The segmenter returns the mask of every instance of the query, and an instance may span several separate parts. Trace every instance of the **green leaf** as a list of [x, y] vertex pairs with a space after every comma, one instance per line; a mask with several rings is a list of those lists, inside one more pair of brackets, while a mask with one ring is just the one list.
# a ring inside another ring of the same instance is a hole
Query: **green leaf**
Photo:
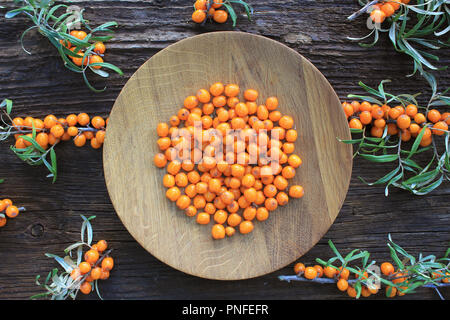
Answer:
[[363, 154], [363, 152], [360, 156], [365, 159], [370, 161], [379, 163], [392, 162], [397, 160], [398, 158], [398, 154], [379, 155]]

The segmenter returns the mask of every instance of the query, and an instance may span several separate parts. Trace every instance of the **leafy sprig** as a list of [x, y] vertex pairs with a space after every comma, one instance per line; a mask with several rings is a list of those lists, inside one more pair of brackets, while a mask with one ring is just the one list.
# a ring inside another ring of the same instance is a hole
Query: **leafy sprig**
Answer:
[[245, 2], [246, 1], [238, 0], [225, 0], [224, 2], [223, 0], [223, 5], [227, 10], [233, 23], [233, 27], [235, 27], [237, 23], [237, 15], [233, 7], [233, 4], [237, 4], [242, 5], [244, 9], [246, 14], [249, 21], [251, 21], [251, 15], [252, 17], [254, 11], [253, 10], [252, 6]]
[[[443, 148], [437, 148], [438, 138], [433, 136], [432, 145], [425, 147], [420, 146], [425, 130], [421, 130], [411, 146], [405, 144], [401, 138], [401, 132], [397, 135], [388, 135], [387, 125], [381, 138], [367, 136], [368, 126], [361, 129], [350, 129], [352, 133], [359, 136], [350, 140], [339, 140], [344, 143], [356, 145], [354, 157], [359, 156], [369, 161], [379, 163], [398, 163], [395, 168], [377, 180], [369, 183], [360, 177], [363, 182], [369, 185], [385, 185], [385, 195], [388, 195], [391, 186], [406, 190], [416, 195], [425, 195], [440, 186], [443, 181], [450, 181], [450, 153], [449, 134], [447, 130], [442, 138]], [[433, 93], [426, 107], [421, 107], [416, 99], [417, 95], [406, 94], [394, 95], [386, 92], [383, 85], [389, 81], [384, 79], [377, 88], [372, 88], [360, 82], [360, 86], [371, 95], [348, 95], [349, 98], [355, 98], [381, 105], [392, 103], [403, 105], [414, 104], [426, 114], [431, 106], [450, 106], [450, 97], [445, 95], [448, 90], [441, 93]], [[427, 152], [431, 155], [426, 165], [420, 165], [416, 158], [419, 153]], [[442, 153], [438, 149], [443, 149]]]
[[[51, 270], [43, 282], [40, 282], [40, 275], [36, 276], [36, 284], [46, 290], [45, 292], [32, 296], [31, 299], [36, 299], [45, 297], [49, 297], [53, 300], [64, 300], [70, 298], [75, 299], [78, 293], [81, 284], [85, 281], [89, 274], [81, 275], [74, 279], [71, 276], [72, 271], [80, 264], [83, 258], [83, 247], [92, 248], [93, 232], [92, 226], [90, 222], [95, 216], [86, 217], [81, 215], [83, 222], [81, 228], [81, 241], [80, 241], [69, 246], [64, 250], [65, 256], [63, 257], [48, 253], [44, 254], [50, 258], [52, 258], [65, 270], [60, 272], [58, 268]], [[100, 299], [102, 299], [98, 287], [98, 279], [92, 282], [92, 290], [95, 290]], [[107, 257], [111, 250], [109, 250], [102, 254], [94, 266], [95, 267], [99, 265], [105, 257]]]
[[[33, 166], [45, 165], [49, 172], [47, 177], [52, 178], [54, 183], [57, 178], [57, 157], [54, 148], [58, 143], [58, 142], [46, 149], [42, 148], [35, 140], [36, 134], [36, 129], [33, 124], [32, 128], [18, 128], [12, 125], [13, 121], [10, 115], [13, 104], [11, 100], [5, 99], [0, 105], [0, 141], [7, 139], [10, 135], [19, 134], [19, 137], [30, 143], [30, 146], [23, 149], [19, 149], [14, 146], [10, 146], [10, 149], [23, 161]], [[25, 135], [31, 131], [31, 137]]]
[[[24, 46], [23, 40], [26, 34], [32, 30], [38, 30], [40, 34], [48, 38], [51, 44], [56, 48], [62, 59], [65, 67], [74, 72], [82, 74], [84, 80], [87, 86], [93, 91], [100, 92], [106, 89], [106, 87], [100, 90], [93, 87], [88, 80], [86, 73], [89, 70], [98, 75], [105, 78], [109, 77], [109, 73], [96, 68], [101, 67], [106, 68], [123, 76], [123, 72], [116, 66], [112, 64], [103, 62], [99, 63], [88, 63], [89, 54], [93, 53], [95, 42], [100, 41], [104, 42], [113, 38], [112, 34], [114, 33], [111, 28], [116, 27], [117, 23], [113, 21], [105, 23], [93, 29], [84, 18], [83, 13], [84, 9], [80, 10], [75, 19], [73, 13], [68, 5], [64, 4], [57, 4], [52, 0], [14, 0], [20, 7], [7, 12], [5, 18], [13, 18], [19, 14], [23, 14], [29, 18], [34, 25], [25, 30], [21, 36], [20, 41], [23, 49], [26, 53], [31, 54]], [[70, 32], [79, 22], [88, 32], [87, 36], [82, 40], [70, 35]], [[83, 58], [81, 66], [76, 65], [69, 57], [78, 58]], [[69, 42], [76, 48], [72, 51], [65, 45]], [[85, 54], [83, 57], [78, 53], [85, 49]]]
[[434, 288], [442, 300], [443, 298], [438, 288], [450, 286], [450, 248], [448, 248], [445, 254], [442, 258], [438, 258], [434, 255], [424, 256], [421, 252], [417, 258], [409, 253], [399, 245], [394, 242], [389, 234], [387, 245], [390, 251], [391, 258], [396, 267], [395, 272], [387, 276], [381, 274], [375, 260], [370, 261], [370, 253], [366, 250], [355, 249], [344, 256], [336, 247], [330, 239], [328, 243], [334, 255], [326, 261], [319, 258], [315, 261], [326, 267], [331, 267], [337, 271], [335, 278], [323, 278], [307, 279], [300, 275], [279, 276], [280, 280], [289, 282], [292, 281], [307, 281], [327, 284], [336, 283], [339, 278], [339, 273], [345, 268], [355, 275], [355, 279], [348, 280], [348, 284], [353, 286], [356, 291], [356, 298], [360, 298], [363, 286], [373, 288], [380, 289], [382, 285], [387, 286], [386, 295], [387, 297], [391, 296], [392, 287], [397, 289], [399, 293], [404, 294], [412, 293], [421, 287]]
[[[415, 75], [417, 72], [425, 78], [432, 88], [436, 81], [435, 76], [429, 71], [440, 70], [445, 70], [447, 66], [439, 67], [434, 64], [440, 60], [437, 52], [439, 49], [449, 47], [449, 43], [447, 35], [450, 30], [450, 0], [418, 0], [413, 4], [408, 4], [397, 2], [400, 6], [399, 10], [390, 17], [381, 25], [372, 23], [368, 24], [372, 30], [365, 36], [356, 38], [348, 37], [348, 39], [355, 41], [360, 41], [373, 37], [373, 41], [369, 43], [365, 42], [358, 43], [363, 47], [372, 47], [376, 45], [380, 37], [380, 33], [384, 33], [388, 34], [390, 40], [396, 51], [408, 55], [413, 61], [414, 65], [413, 72], [407, 76]], [[372, 10], [374, 5], [382, 1], [357, 0], [363, 8], [347, 18], [351, 21], [361, 14]], [[390, 26], [387, 28], [382, 28], [383, 24]]]

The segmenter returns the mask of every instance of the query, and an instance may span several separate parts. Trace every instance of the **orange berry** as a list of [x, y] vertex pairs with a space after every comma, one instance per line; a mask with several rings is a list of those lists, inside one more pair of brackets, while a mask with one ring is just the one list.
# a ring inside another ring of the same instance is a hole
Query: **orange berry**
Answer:
[[391, 16], [395, 13], [395, 9], [394, 8], [391, 4], [387, 3], [386, 3], [381, 6], [381, 11], [383, 11], [386, 17], [390, 17]]
[[88, 294], [92, 291], [92, 287], [90, 283], [87, 281], [83, 282], [80, 286], [80, 290], [82, 293], [87, 295]]
[[6, 225], [7, 221], [7, 219], [5, 218], [0, 218], [0, 227], [4, 227]]
[[7, 217], [12, 218], [18, 217], [19, 211], [17, 207], [13, 205], [9, 205], [6, 209], [5, 213]]
[[343, 279], [341, 279], [337, 281], [337, 286], [340, 291], [347, 291], [347, 290], [349, 287], [347, 280]]
[[178, 200], [178, 199], [181, 195], [181, 193], [178, 187], [170, 187], [166, 192], [166, 197], [170, 200], [174, 202]]
[[334, 278], [338, 271], [334, 268], [330, 266], [326, 266], [324, 269], [324, 273], [327, 278]]
[[285, 129], [291, 129], [293, 126], [294, 122], [292, 117], [290, 116], [284, 116], [280, 118], [279, 123], [280, 126]]
[[235, 213], [233, 213], [229, 215], [227, 219], [227, 224], [232, 227], [234, 227], [240, 224], [242, 220], [241, 216]]
[[98, 116], [96, 116], [92, 118], [91, 123], [94, 128], [99, 129], [104, 128], [105, 126], [105, 121], [102, 117]]
[[221, 224], [215, 224], [212, 228], [211, 230], [212, 236], [215, 239], [221, 239], [225, 238], [226, 230], [225, 232], [225, 227]]
[[397, 121], [397, 126], [401, 129], [405, 129], [409, 128], [410, 124], [411, 124], [411, 120], [409, 116], [405, 114], [401, 114], [403, 115], [398, 116]]
[[192, 15], [192, 20], [196, 23], [201, 23], [206, 19], [206, 15], [205, 11], [201, 10], [195, 10]]
[[386, 288], [386, 296], [390, 298], [395, 297], [397, 293], [397, 289], [396, 287], [388, 286]]
[[225, 229], [226, 235], [229, 237], [233, 236], [235, 233], [235, 228], [230, 226], [227, 226]]
[[[80, 135], [76, 137], [75, 136], [74, 143], [77, 147], [81, 147], [85, 145], [86, 141], [86, 136], [84, 135]], [[51, 138], [51, 136], [55, 137], [52, 135], [50, 135]]]
[[81, 262], [78, 267], [80, 271], [81, 274], [85, 274], [91, 271], [91, 265], [87, 262]]
[[240, 223], [239, 228], [239, 229], [242, 234], [246, 234], [251, 232], [252, 230], [253, 232], [254, 227], [253, 223], [250, 221], [244, 221]]
[[92, 269], [90, 275], [91, 276], [93, 280], [97, 280], [100, 279], [102, 270], [100, 267], [96, 267]]
[[318, 272], [317, 271], [314, 267], [306, 267], [304, 273], [304, 277], [311, 280], [317, 277]]
[[349, 122], [349, 127], [353, 129], [362, 129], [363, 127], [363, 126], [360, 120], [355, 118], [352, 118]]
[[114, 265], [114, 261], [112, 257], [106, 257], [102, 260], [101, 265], [102, 269], [106, 271], [109, 271], [113, 269]]
[[225, 23], [227, 21], [228, 17], [228, 13], [224, 10], [216, 10], [213, 15], [213, 20], [218, 23]]
[[[160, 153], [159, 153], [154, 156], [154, 163], [158, 168], [162, 168], [166, 166], [167, 162], [166, 156], [164, 154]], [[84, 143], [86, 141], [85, 137], [84, 139]], [[82, 136], [77, 137], [78, 138]], [[75, 142], [76, 144], [76, 139]]]
[[90, 117], [85, 113], [80, 113], [77, 117], [77, 119], [78, 123], [82, 126], [86, 126], [88, 125], [90, 121]]
[[383, 262], [380, 267], [381, 271], [384, 274], [382, 275], [388, 276], [394, 273], [394, 268], [392, 264], [388, 262]]
[[317, 277], [322, 277], [323, 275], [323, 270], [322, 266], [318, 265], [316, 265], [312, 266], [317, 270]]
[[207, 213], [203, 212], [198, 214], [196, 219], [197, 223], [202, 224], [209, 224], [210, 220], [210, 215]]
[[244, 98], [248, 101], [256, 101], [258, 97], [258, 91], [253, 89], [248, 89], [244, 91]]
[[386, 16], [386, 14], [382, 11], [378, 9], [374, 9], [370, 14], [370, 16], [373, 22], [377, 23], [381, 23], [385, 20]]
[[304, 272], [305, 270], [305, 265], [302, 263], [297, 263], [296, 265], [295, 263], [294, 270], [295, 274], [299, 274]]
[[445, 131], [448, 131], [448, 125], [443, 121], [437, 121], [433, 126], [432, 133], [440, 136], [445, 134]]
[[91, 249], [87, 251], [84, 256], [85, 261], [91, 264], [91, 265], [96, 263], [99, 258], [99, 254], [97, 250], [95, 250]]
[[96, 245], [97, 245], [97, 251], [102, 252], [106, 250], [108, 246], [106, 241], [105, 240], [102, 240], [98, 241]]
[[185, 195], [181, 195], [177, 200], [176, 203], [177, 207], [183, 210], [188, 208], [191, 203], [191, 200], [189, 196]]
[[355, 287], [349, 286], [348, 285], [347, 292], [348, 296], [352, 298], [356, 298], [357, 294], [356, 289], [353, 288]]
[[427, 116], [428, 120], [429, 120], [434, 123], [438, 122], [441, 119], [441, 115], [439, 111], [435, 109], [433, 109], [428, 111]]

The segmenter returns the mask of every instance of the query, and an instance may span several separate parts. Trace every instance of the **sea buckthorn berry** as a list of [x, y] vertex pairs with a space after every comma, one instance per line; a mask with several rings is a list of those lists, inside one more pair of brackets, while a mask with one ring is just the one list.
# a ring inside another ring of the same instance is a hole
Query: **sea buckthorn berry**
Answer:
[[241, 216], [235, 213], [233, 213], [229, 215], [227, 219], [227, 224], [232, 227], [238, 226], [241, 222], [242, 220]]
[[398, 116], [397, 121], [397, 126], [401, 129], [405, 129], [409, 128], [410, 124], [411, 124], [411, 120], [409, 116], [405, 114], [401, 114], [403, 115]]
[[28, 146], [25, 144], [25, 140], [22, 138], [18, 138], [15, 143], [15, 148], [20, 149], [24, 149]]
[[268, 110], [272, 111], [278, 108], [279, 104], [277, 97], [273, 96], [272, 97], [268, 97], [266, 100], [266, 106]]
[[96, 138], [95, 137], [91, 139], [91, 146], [93, 149], [97, 149], [101, 148], [102, 144], [103, 143], [98, 142]]
[[177, 199], [176, 203], [177, 207], [183, 210], [190, 206], [191, 201], [190, 197], [189, 197], [186, 195], [182, 195]]
[[253, 223], [250, 221], [247, 220], [242, 222], [239, 225], [239, 230], [241, 234], [245, 234], [249, 233], [253, 231], [254, 227]]
[[[103, 58], [98, 55], [90, 55], [88, 59], [89, 59], [89, 65], [98, 63], [102, 63], [104, 62]], [[90, 66], [95, 69], [99, 69], [103, 66], [99, 65]]]
[[105, 121], [102, 117], [98, 116], [96, 116], [92, 118], [91, 122], [93, 127], [97, 129], [100, 129], [105, 127]]
[[354, 287], [350, 286], [348, 286], [347, 291], [348, 296], [352, 298], [356, 298], [357, 294], [356, 288], [355, 290]]
[[421, 124], [425, 122], [426, 120], [426, 119], [425, 115], [421, 113], [417, 113], [414, 117], [414, 121], [418, 124]]
[[[167, 160], [164, 154], [160, 153], [157, 153], [154, 157], [154, 163], [158, 168], [162, 168], [166, 166], [167, 162]], [[77, 142], [76, 140], [82, 136], [80, 136], [75, 139], [75, 144], [77, 144]], [[83, 135], [84, 141], [83, 146], [86, 141], [86, 139]]]
[[388, 276], [394, 273], [394, 268], [392, 264], [388, 262], [383, 262], [380, 267], [381, 271], [384, 274], [382, 275]]
[[408, 116], [413, 118], [416, 114], [417, 114], [418, 110], [417, 106], [416, 106], [412, 104], [411, 104], [407, 106], [405, 111]]
[[316, 265], [312, 266], [317, 270], [317, 277], [322, 277], [323, 275], [323, 270], [322, 266], [318, 265]]
[[7, 217], [12, 218], [18, 217], [19, 211], [17, 207], [13, 205], [9, 205], [6, 209], [5, 213]]
[[355, 118], [354, 118], [349, 121], [349, 127], [353, 129], [362, 129], [363, 127], [363, 126], [360, 120]]
[[259, 221], [263, 221], [268, 219], [269, 217], [269, 212], [266, 208], [262, 207], [259, 207], [257, 210], [256, 215], [256, 219]]
[[235, 228], [230, 226], [227, 226], [225, 229], [226, 235], [229, 237], [233, 236], [235, 233]]
[[305, 265], [302, 263], [297, 263], [296, 265], [295, 263], [294, 270], [295, 274], [302, 274], [305, 270]]
[[397, 293], [397, 288], [392, 286], [387, 286], [386, 289], [386, 296], [390, 298], [395, 297]]
[[96, 42], [94, 46], [94, 47], [93, 51], [99, 54], [104, 54], [106, 50], [106, 47], [103, 42]]
[[395, 12], [395, 10], [393, 6], [389, 3], [386, 3], [381, 6], [381, 11], [383, 11], [386, 17], [388, 17], [392, 16]]
[[79, 131], [79, 129], [77, 127], [73, 126], [72, 126], [67, 129], [67, 133], [72, 137], [74, 137], [78, 135]]
[[92, 286], [88, 281], [84, 281], [80, 286], [80, 290], [83, 294], [87, 295], [88, 294], [92, 291]]
[[290, 116], [284, 116], [279, 120], [279, 124], [282, 128], [287, 129], [291, 129], [293, 126], [294, 122], [292, 117]]
[[36, 142], [44, 149], [47, 149], [49, 141], [47, 133], [44, 133], [40, 132], [42, 133], [37, 134], [35, 138]]
[[248, 89], [244, 91], [244, 98], [248, 101], [256, 101], [258, 97], [258, 91], [253, 89]]
[[101, 264], [101, 268], [106, 271], [111, 271], [113, 269], [114, 265], [114, 261], [112, 257], [106, 257], [102, 260]]
[[376, 9], [377, 10], [373, 10], [370, 14], [370, 18], [371, 18], [373, 22], [378, 23], [383, 23], [386, 17], [385, 11], [384, 13], [382, 10]]
[[99, 258], [99, 254], [97, 250], [95, 250], [91, 249], [87, 251], [84, 256], [85, 261], [92, 265], [93, 264], [95, 264]]
[[171, 187], [173, 188], [169, 188], [166, 192], [166, 197], [170, 200], [174, 202], [178, 200], [178, 199], [181, 195], [181, 193], [178, 187]]
[[205, 11], [201, 10], [195, 10], [192, 15], [192, 20], [196, 23], [201, 23], [206, 19], [206, 15]]
[[316, 269], [313, 267], [306, 267], [304, 273], [304, 277], [311, 280], [316, 278], [318, 273]]
[[235, 97], [239, 94], [240, 90], [239, 86], [236, 84], [229, 84], [225, 86], [224, 91], [226, 96], [229, 97]]
[[100, 144], [103, 144], [105, 139], [106, 132], [104, 130], [100, 130], [96, 132], [95, 137]]
[[224, 10], [216, 10], [213, 15], [213, 20], [218, 23], [225, 23], [227, 21], [228, 17], [228, 13]]
[[215, 239], [221, 239], [225, 238], [225, 233], [226, 235], [225, 228], [222, 224], [215, 224], [212, 228], [211, 230], [212, 236]]
[[428, 111], [427, 116], [428, 120], [429, 120], [434, 123], [438, 122], [441, 119], [441, 115], [439, 111], [435, 109], [433, 109]]
[[[338, 271], [334, 268], [330, 266], [326, 266], [323, 270], [324, 270], [324, 275], [328, 278], [334, 278]], [[344, 291], [343, 289], [342, 291]]]
[[203, 103], [207, 103], [211, 100], [211, 96], [208, 90], [204, 89], [201, 89], [197, 91], [196, 96], [199, 102]]
[[347, 291], [347, 290], [349, 287], [347, 280], [343, 279], [341, 279], [337, 281], [337, 286], [340, 291]]
[[60, 138], [64, 133], [65, 131], [63, 127], [61, 125], [57, 124], [50, 129], [50, 133], [54, 135], [56, 138]]
[[57, 124], [57, 118], [53, 115], [47, 115], [44, 119], [44, 124], [45, 128], [50, 129], [55, 125]]
[[432, 133], [440, 136], [445, 134], [445, 131], [448, 131], [448, 125], [443, 121], [439, 121], [435, 123], [432, 128]]
[[5, 218], [0, 218], [0, 227], [4, 227], [6, 225], [7, 221], [7, 219]]
[[215, 96], [220, 96], [224, 91], [224, 85], [222, 83], [218, 82], [217, 82], [212, 85], [211, 86], [209, 90], [212, 95]]
[[226, 211], [222, 210], [217, 210], [214, 214], [214, 221], [219, 224], [223, 224], [227, 221], [228, 215], [228, 213]]
[[372, 116], [370, 112], [368, 111], [364, 111], [359, 114], [360, 119], [361, 123], [364, 125], [370, 124], [372, 120]]
[[199, 101], [196, 96], [188, 96], [184, 101], [184, 107], [190, 110], [198, 106], [199, 102]]
[[198, 214], [196, 219], [197, 223], [202, 224], [209, 224], [210, 220], [210, 215], [207, 213], [203, 212]]
[[353, 106], [347, 103], [346, 102], [343, 106], [343, 109], [345, 114], [347, 118], [353, 115], [354, 113], [354, 111]]
[[216, 9], [221, 7], [223, 3], [223, 0], [213, 0], [212, 7]]
[[85, 113], [80, 113], [77, 117], [78, 124], [82, 125], [80, 126], [85, 126], [89, 124], [90, 120], [90, 117]]
[[97, 251], [101, 252], [105, 251], [108, 247], [107, 242], [106, 240], [102, 240], [98, 241], [96, 245], [97, 245]]
[[68, 126], [76, 126], [78, 123], [78, 119], [77, 115], [73, 114], [71, 114], [66, 117], [66, 121]]
[[84, 275], [85, 274], [91, 271], [91, 265], [87, 262], [81, 262], [78, 267], [80, 271], [80, 273]]
[[[84, 135], [78, 135], [78, 136], [74, 138], [74, 142], [75, 146], [80, 147], [84, 146], [86, 142], [86, 136]], [[50, 137], [55, 137], [52, 135], [50, 135]]]

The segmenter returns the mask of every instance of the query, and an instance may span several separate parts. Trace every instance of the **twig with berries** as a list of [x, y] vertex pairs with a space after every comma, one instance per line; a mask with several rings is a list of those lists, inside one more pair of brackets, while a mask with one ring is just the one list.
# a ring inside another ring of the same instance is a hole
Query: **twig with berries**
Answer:
[[[449, 46], [449, 41], [444, 38], [450, 30], [448, 1], [444, 0], [418, 0], [416, 4], [410, 4], [410, 0], [382, 0], [376, 1], [362, 0], [358, 0], [359, 4], [364, 7], [347, 18], [352, 21], [358, 16], [366, 12], [370, 15], [367, 19], [367, 27], [371, 30], [367, 35], [358, 38], [348, 37], [349, 40], [358, 41], [364, 40], [373, 36], [373, 41], [370, 43], [360, 42], [361, 47], [373, 47], [378, 41], [381, 33], [387, 33], [396, 51], [407, 55], [413, 60], [414, 66], [413, 73], [407, 76], [412, 76], [417, 72], [425, 78], [432, 88], [436, 81], [435, 76], [429, 71], [442, 70], [448, 66], [439, 67], [434, 64], [439, 61], [436, 51]], [[384, 29], [383, 26], [389, 26]], [[433, 53], [429, 52], [433, 49]]]
[[[109, 73], [101, 69], [102, 67], [123, 75], [123, 72], [116, 66], [110, 63], [106, 63], [103, 59], [106, 48], [104, 42], [111, 40], [113, 32], [111, 28], [117, 26], [117, 23], [113, 21], [105, 23], [93, 29], [84, 18], [83, 13], [84, 10], [76, 6], [71, 6], [64, 4], [55, 4], [55, 1], [49, 0], [34, 1], [28, 0], [14, 0], [20, 7], [6, 13], [5, 18], [12, 18], [20, 14], [25, 14], [34, 24], [24, 31], [20, 39], [23, 50], [27, 53], [32, 54], [24, 48], [23, 40], [25, 35], [30, 31], [36, 29], [39, 33], [48, 38], [51, 44], [58, 50], [65, 67], [74, 72], [82, 74], [84, 80], [86, 84], [92, 91], [99, 92], [104, 91], [106, 87], [100, 90], [93, 87], [88, 80], [86, 73], [89, 70], [103, 78], [109, 77]], [[74, 29], [82, 26], [87, 32]]]
[[[87, 218], [81, 214], [83, 221], [81, 229], [81, 241], [71, 245], [64, 250], [66, 256], [63, 258], [56, 255], [47, 253], [46, 256], [55, 259], [65, 270], [59, 273], [58, 268], [53, 269], [48, 275], [43, 283], [40, 282], [40, 276], [36, 276], [36, 284], [44, 288], [46, 292], [32, 296], [31, 299], [35, 299], [45, 297], [49, 297], [53, 300], [64, 300], [68, 298], [75, 299], [79, 291], [87, 295], [95, 291], [100, 299], [102, 299], [98, 286], [98, 281], [108, 279], [114, 266], [114, 261], [110, 254], [112, 250], [108, 248], [107, 242], [103, 240], [98, 241], [96, 244], [92, 244], [93, 236], [93, 230], [90, 221], [96, 217], [94, 216]], [[84, 246], [89, 248], [85, 253], [83, 262], [83, 250]]]
[[[385, 193], [387, 197], [390, 186], [406, 190], [416, 195], [425, 195], [437, 188], [444, 181], [450, 181], [450, 133], [449, 129], [450, 121], [450, 112], [439, 112], [435, 107], [440, 107], [444, 108], [450, 106], [450, 97], [445, 95], [448, 89], [442, 93], [433, 93], [427, 105], [421, 107], [416, 99], [416, 95], [406, 94], [394, 95], [386, 92], [383, 85], [389, 80], [383, 80], [376, 90], [360, 82], [360, 86], [370, 94], [370, 96], [349, 94], [348, 97], [362, 100], [362, 102], [355, 101], [342, 103], [343, 108], [349, 122], [349, 126], [352, 133], [357, 136], [350, 140], [339, 140], [344, 143], [356, 145], [357, 149], [354, 154], [372, 162], [383, 163], [399, 163], [394, 169], [376, 181], [371, 183], [361, 180], [369, 185], [385, 185]], [[415, 156], [423, 152], [428, 152], [430, 158], [425, 165], [420, 165]]]
[[[324, 284], [335, 284], [340, 291], [345, 292], [352, 298], [368, 297], [381, 289], [381, 285], [385, 286], [386, 297], [402, 296], [409, 293], [413, 293], [418, 287], [426, 287], [435, 289], [441, 299], [444, 299], [438, 288], [450, 286], [450, 247], [442, 258], [437, 258], [433, 255], [424, 256], [420, 253], [418, 259], [393, 242], [389, 234], [387, 245], [396, 268], [391, 262], [383, 262], [380, 266], [376, 265], [376, 261], [369, 262], [370, 252], [357, 249], [353, 250], [345, 256], [338, 251], [331, 240], [328, 243], [335, 256], [326, 261], [317, 258], [318, 265], [307, 267], [302, 263], [297, 263], [294, 267], [295, 275], [279, 276], [280, 280], [289, 282], [294, 281], [307, 281]], [[351, 274], [355, 275], [353, 279], [349, 279]]]
[[[26, 211], [25, 207], [18, 207], [14, 205], [11, 199], [2, 199], [4, 200], [0, 200], [0, 228], [5, 226], [7, 222], [7, 218], [8, 218], [12, 219], [17, 217], [18, 216], [20, 212]], [[4, 182], [4, 179], [0, 179], [0, 184]]]
[[92, 148], [97, 149], [101, 148], [105, 138], [108, 120], [96, 115], [91, 119], [89, 115], [85, 113], [81, 113], [77, 115], [71, 114], [64, 118], [58, 118], [53, 115], [47, 115], [43, 120], [31, 117], [11, 117], [12, 105], [12, 100], [5, 99], [0, 105], [0, 141], [5, 140], [12, 135], [16, 138], [15, 145], [10, 147], [13, 152], [22, 160], [31, 165], [40, 165], [44, 164], [50, 172], [47, 177], [52, 177], [55, 183], [57, 176], [57, 162], [56, 153], [54, 149], [57, 144], [63, 141], [73, 140], [75, 146], [80, 147], [84, 146], [89, 139]]
[[244, 9], [248, 19], [251, 21], [251, 17], [253, 13], [253, 8], [249, 4], [244, 1], [240, 0], [196, 0], [194, 4], [194, 11], [192, 15], [192, 20], [197, 23], [204, 25], [209, 18], [216, 22], [221, 24], [226, 22], [229, 16], [233, 23], [233, 27], [235, 27], [237, 23], [237, 15], [233, 7], [233, 4], [237, 4], [241, 5]]

